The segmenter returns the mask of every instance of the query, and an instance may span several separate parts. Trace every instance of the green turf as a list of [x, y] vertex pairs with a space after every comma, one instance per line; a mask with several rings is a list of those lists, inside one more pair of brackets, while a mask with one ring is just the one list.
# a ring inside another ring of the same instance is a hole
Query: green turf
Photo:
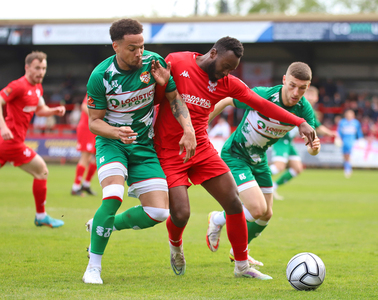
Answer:
[[[34, 226], [34, 203], [31, 191], [32, 177], [17, 168], [6, 166], [0, 170], [0, 298], [13, 299], [378, 299], [377, 285], [378, 273], [378, 170], [355, 170], [351, 179], [345, 179], [341, 170], [305, 170], [302, 175], [279, 190], [286, 200], [274, 202], [274, 215], [268, 227], [259, 238], [251, 243], [251, 255], [265, 264], [260, 270], [275, 279], [267, 281], [233, 277], [233, 265], [228, 260], [229, 243], [224, 230], [218, 252], [213, 253], [208, 250], [205, 239], [208, 212], [221, 209], [218, 203], [199, 186], [190, 188], [192, 216], [184, 234], [184, 243], [187, 268], [185, 276], [175, 276], [170, 268], [168, 240], [165, 224], [141, 231], [128, 230], [113, 233], [103, 259], [102, 286], [84, 284], [81, 279], [87, 264], [86, 250], [89, 240], [84, 224], [94, 213], [100, 204], [102, 197], [72, 197], [70, 192], [75, 170], [73, 165], [49, 165], [47, 212], [52, 216], [61, 218], [66, 222], [62, 228], [54, 229]], [[310, 292], [295, 291], [286, 280], [285, 271], [287, 262], [298, 252], [314, 252], [325, 262], [327, 272], [325, 282], [318, 290]], [[136, 199], [125, 197], [120, 211], [139, 203]], [[102, 194], [96, 177], [93, 181], [94, 190]]]

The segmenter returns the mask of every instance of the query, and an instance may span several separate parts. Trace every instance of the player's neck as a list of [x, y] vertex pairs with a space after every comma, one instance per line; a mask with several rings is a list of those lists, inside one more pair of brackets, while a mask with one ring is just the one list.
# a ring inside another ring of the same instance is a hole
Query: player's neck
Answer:
[[32, 85], [33, 85], [33, 86], [37, 84], [37, 82], [34, 82], [31, 77], [26, 74], [25, 73], [25, 77], [28, 82]]

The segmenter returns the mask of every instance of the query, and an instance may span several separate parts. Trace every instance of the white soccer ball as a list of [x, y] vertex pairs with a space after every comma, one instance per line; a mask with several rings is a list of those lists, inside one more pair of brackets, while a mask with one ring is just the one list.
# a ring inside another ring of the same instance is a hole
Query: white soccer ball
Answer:
[[288, 262], [286, 271], [286, 275], [289, 282], [295, 289], [300, 290], [314, 290], [320, 286], [323, 282], [325, 277], [326, 271], [325, 265], [321, 259], [316, 255], [312, 253], [304, 252], [296, 255]]

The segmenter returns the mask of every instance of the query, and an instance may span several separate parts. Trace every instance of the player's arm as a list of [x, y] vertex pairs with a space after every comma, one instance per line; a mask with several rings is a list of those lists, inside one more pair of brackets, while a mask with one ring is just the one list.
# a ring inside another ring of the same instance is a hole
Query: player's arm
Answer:
[[64, 116], [64, 115], [66, 111], [65, 106], [50, 107], [46, 105], [43, 97], [42, 96], [39, 98], [39, 102], [35, 113], [37, 116], [42, 116], [46, 117], [54, 115], [60, 116]]
[[106, 109], [92, 109], [88, 108], [88, 122], [89, 128], [92, 133], [106, 138], [113, 139], [118, 139], [125, 144], [130, 144], [136, 140], [137, 133], [136, 133], [128, 126], [115, 127], [110, 125], [103, 120], [105, 116]]
[[209, 119], [208, 124], [228, 106], [232, 106], [235, 107], [233, 100], [234, 99], [230, 97], [226, 97], [217, 103], [216, 104], [213, 111], [209, 114]]
[[325, 126], [323, 125], [321, 125], [316, 128], [316, 131], [318, 134], [332, 137], [336, 137], [337, 136], [337, 132], [331, 130]]
[[184, 133], [179, 143], [180, 149], [179, 156], [183, 153], [184, 147], [186, 150], [186, 155], [184, 161], [185, 164], [192, 156], [194, 156], [197, 143], [196, 142], [195, 132], [192, 124], [190, 115], [187, 107], [184, 101], [176, 89], [176, 90], [166, 93], [166, 97], [169, 101], [172, 113], [183, 129]]
[[263, 98], [253, 91], [248, 88], [247, 86], [243, 86], [244, 91], [248, 94], [236, 99], [245, 103], [267, 117], [277, 120], [281, 122], [292, 124], [298, 126], [299, 132], [301, 136], [305, 136], [308, 140], [308, 142], [312, 147], [312, 143], [315, 138], [316, 134], [314, 129], [307, 123], [305, 119], [298, 117], [275, 104]]
[[0, 96], [0, 132], [3, 139], [4, 140], [9, 140], [14, 138], [13, 134], [12, 133], [7, 126], [4, 119], [2, 106], [6, 104], [5, 100]]

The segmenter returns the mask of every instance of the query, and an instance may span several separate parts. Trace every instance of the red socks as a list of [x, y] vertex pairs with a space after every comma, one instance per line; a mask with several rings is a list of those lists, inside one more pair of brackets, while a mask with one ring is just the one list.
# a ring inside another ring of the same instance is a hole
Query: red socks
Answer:
[[172, 222], [171, 217], [172, 216], [169, 216], [166, 221], [166, 226], [168, 231], [169, 237], [170, 242], [172, 246], [179, 247], [182, 243], [182, 235], [186, 226], [182, 227], [183, 228], [178, 227]]
[[96, 163], [90, 163], [88, 169], [88, 170], [85, 181], [90, 182], [97, 169]]
[[35, 201], [36, 211], [38, 213], [44, 213], [45, 211], [45, 206], [47, 191], [47, 180], [45, 179], [34, 179], [33, 184], [33, 193]]
[[76, 168], [76, 173], [74, 183], [78, 185], [80, 185], [82, 180], [83, 175], [85, 171], [85, 167], [82, 165], [78, 164]]
[[232, 247], [234, 252], [234, 256], [236, 261], [243, 261], [248, 259], [248, 234], [246, 221], [245, 217], [244, 212], [238, 214], [228, 215], [226, 213], [226, 222], [227, 234]]

